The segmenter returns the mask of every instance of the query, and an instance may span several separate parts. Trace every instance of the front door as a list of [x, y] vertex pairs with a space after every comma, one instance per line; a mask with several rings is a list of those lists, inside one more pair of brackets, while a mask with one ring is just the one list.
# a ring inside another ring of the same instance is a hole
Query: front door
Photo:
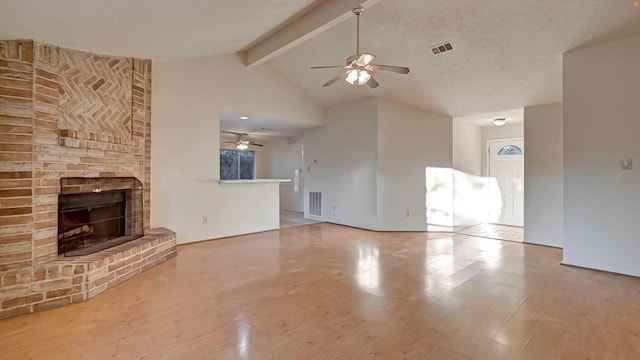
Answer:
[[515, 226], [524, 226], [524, 139], [513, 139], [511, 140], [489, 140], [489, 163], [490, 191], [491, 206], [490, 207], [490, 222], [499, 224]]

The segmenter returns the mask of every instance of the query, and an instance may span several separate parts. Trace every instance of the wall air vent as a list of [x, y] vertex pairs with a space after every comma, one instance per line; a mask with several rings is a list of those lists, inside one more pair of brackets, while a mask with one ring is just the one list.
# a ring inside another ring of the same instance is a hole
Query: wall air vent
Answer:
[[322, 193], [320, 192], [309, 192], [309, 214], [310, 216], [321, 217], [322, 215]]
[[443, 44], [441, 44], [431, 48], [432, 53], [436, 56], [446, 52], [453, 51], [454, 49], [453, 45], [449, 42]]

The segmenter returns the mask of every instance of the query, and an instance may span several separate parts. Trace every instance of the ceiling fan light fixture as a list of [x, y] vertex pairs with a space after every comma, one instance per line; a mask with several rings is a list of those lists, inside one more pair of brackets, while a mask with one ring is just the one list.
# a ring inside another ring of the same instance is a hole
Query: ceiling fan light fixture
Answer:
[[341, 69], [341, 73], [328, 81], [321, 86], [328, 87], [334, 84], [340, 80], [345, 80], [348, 84], [360, 86], [367, 85], [373, 90], [381, 85], [372, 77], [371, 73], [380, 72], [389, 72], [406, 75], [410, 71], [408, 67], [391, 66], [371, 63], [375, 60], [376, 56], [372, 54], [360, 52], [360, 16], [364, 11], [363, 7], [359, 6], [351, 10], [356, 15], [356, 50], [355, 55], [349, 56], [346, 61], [346, 66], [342, 65], [318, 66], [311, 67], [311, 69]]
[[250, 142], [245, 140], [241, 140], [237, 142], [236, 148], [239, 150], [243, 151], [248, 149], [249, 145]]
[[348, 71], [345, 81], [353, 85], [357, 85], [361, 86], [367, 84], [367, 82], [371, 79], [371, 75], [368, 71], [364, 70], [360, 70], [354, 69]]
[[493, 125], [498, 127], [502, 126], [506, 124], [507, 120], [506, 118], [497, 118], [493, 120], [492, 121]]

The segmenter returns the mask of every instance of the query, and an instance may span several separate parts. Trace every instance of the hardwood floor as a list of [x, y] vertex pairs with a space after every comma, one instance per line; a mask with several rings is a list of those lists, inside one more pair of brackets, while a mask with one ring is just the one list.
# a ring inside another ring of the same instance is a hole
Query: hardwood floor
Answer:
[[522, 242], [524, 241], [524, 227], [519, 227], [495, 224], [483, 223], [464, 228], [456, 232], [460, 234], [481, 237], [499, 240]]
[[310, 220], [304, 218], [304, 213], [300, 212], [296, 212], [284, 210], [280, 210], [280, 227], [281, 229], [299, 226], [306, 225], [310, 225], [320, 223], [319, 221]]
[[461, 235], [409, 233], [377, 233], [328, 224], [318, 224], [179, 247], [178, 256], [87, 302], [30, 315], [0, 321], [0, 359], [434, 359], [640, 359], [640, 279], [560, 265], [561, 250]]

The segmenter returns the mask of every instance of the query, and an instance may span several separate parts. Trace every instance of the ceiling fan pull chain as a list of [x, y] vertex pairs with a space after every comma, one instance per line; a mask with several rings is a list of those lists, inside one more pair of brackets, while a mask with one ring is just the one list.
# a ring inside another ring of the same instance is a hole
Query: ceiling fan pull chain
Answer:
[[359, 52], [360, 46], [360, 12], [356, 10], [358, 8], [354, 9], [354, 13], [356, 14], [357, 22], [356, 21], [357, 25], [356, 34], [357, 34], [356, 39], [356, 55], [359, 56], [360, 54], [360, 50]]

